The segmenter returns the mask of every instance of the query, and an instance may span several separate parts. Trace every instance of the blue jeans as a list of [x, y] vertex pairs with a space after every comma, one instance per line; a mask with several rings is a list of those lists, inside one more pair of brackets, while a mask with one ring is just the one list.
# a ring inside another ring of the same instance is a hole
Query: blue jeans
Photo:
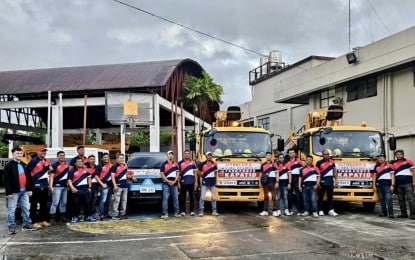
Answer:
[[65, 187], [53, 187], [54, 191], [52, 194], [52, 200], [49, 214], [56, 214], [56, 210], [59, 204], [59, 210], [61, 215], [65, 215], [63, 214], [66, 213], [67, 195], [67, 188]]
[[99, 187], [100, 196], [99, 209], [99, 214], [102, 218], [103, 217], [108, 214], [108, 210], [106, 213], [105, 208], [105, 206], [109, 191], [109, 190], [110, 189], [106, 188]]
[[173, 202], [174, 212], [175, 214], [179, 214], [180, 212], [179, 208], [178, 193], [178, 189], [177, 185], [171, 186], [166, 183], [163, 183], [162, 187], [163, 193], [162, 207], [162, 211], [163, 215], [169, 214], [168, 213], [168, 203], [170, 195], [172, 196]]
[[379, 197], [380, 205], [381, 203], [382, 214], [385, 216], [392, 216], [394, 215], [393, 211], [392, 196], [389, 185], [377, 185], [377, 192]]
[[211, 192], [211, 198], [212, 212], [218, 211], [217, 210], [217, 205], [215, 195], [215, 186], [208, 186], [202, 185], [201, 188], [201, 193], [199, 203], [199, 213], [203, 213], [204, 211], [204, 199], [206, 195], [206, 191], [209, 189]]
[[7, 198], [6, 200], [7, 212], [7, 224], [9, 228], [15, 228], [16, 225], [15, 220], [15, 213], [18, 201], [20, 200], [21, 207], [22, 211], [23, 225], [27, 225], [32, 223], [31, 219], [30, 218], [30, 208], [29, 197], [28, 192], [22, 192], [18, 193], [13, 193], [11, 198]]
[[302, 189], [304, 203], [304, 207], [305, 211], [310, 212], [310, 203], [311, 205], [311, 212], [317, 212], [317, 203], [315, 191], [314, 192], [313, 186], [303, 186]]
[[288, 187], [285, 185], [281, 185], [281, 183], [278, 189], [277, 188], [278, 205], [278, 209], [281, 210], [288, 209]]

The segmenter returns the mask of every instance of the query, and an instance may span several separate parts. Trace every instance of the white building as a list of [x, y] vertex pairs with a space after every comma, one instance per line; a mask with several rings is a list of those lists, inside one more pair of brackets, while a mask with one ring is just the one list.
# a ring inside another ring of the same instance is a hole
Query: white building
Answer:
[[353, 125], [359, 125], [364, 121], [386, 133], [393, 133], [398, 139], [398, 149], [404, 149], [406, 157], [415, 159], [415, 113], [411, 105], [415, 105], [415, 26], [403, 31], [363, 47], [355, 48], [353, 52], [355, 59], [349, 54], [349, 61], [346, 54], [335, 59], [326, 57], [311, 56], [292, 65], [264, 73], [255, 73], [254, 69], [250, 74], [250, 83], [252, 87], [253, 95], [252, 101], [242, 104], [241, 108], [244, 113], [244, 123], [264, 127], [284, 138], [288, 137], [292, 128], [296, 132], [304, 125], [306, 115], [310, 110], [328, 107], [334, 99], [340, 100], [346, 112], [343, 120], [344, 124]]

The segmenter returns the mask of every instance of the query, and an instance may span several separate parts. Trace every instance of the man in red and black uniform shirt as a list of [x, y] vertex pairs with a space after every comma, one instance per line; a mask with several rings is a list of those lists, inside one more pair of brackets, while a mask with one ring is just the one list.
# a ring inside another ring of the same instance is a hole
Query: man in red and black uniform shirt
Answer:
[[219, 213], [217, 211], [217, 206], [215, 194], [216, 194], [215, 187], [216, 178], [217, 172], [217, 163], [213, 159], [212, 153], [209, 150], [206, 154], [206, 161], [200, 163], [198, 167], [199, 174], [200, 174], [202, 179], [201, 182], [201, 193], [199, 203], [199, 216], [203, 218], [204, 212], [204, 201], [206, 194], [207, 190], [210, 190], [211, 194], [212, 216], [219, 216]]
[[91, 215], [95, 215], [96, 213], [96, 207], [98, 195], [98, 185], [97, 181], [95, 177], [97, 174], [96, 159], [94, 155], [89, 155], [88, 158], [88, 163], [84, 165], [91, 178], [91, 185], [90, 200], [90, 204], [89, 204]]
[[71, 223], [75, 223], [79, 222], [79, 217], [82, 206], [85, 217], [85, 221], [92, 222], [96, 220], [90, 213], [89, 205], [89, 201], [91, 188], [91, 178], [89, 174], [84, 167], [83, 162], [81, 158], [76, 158], [75, 168], [69, 171], [68, 176], [68, 185], [73, 195], [72, 198], [73, 199], [72, 206], [72, 216]]
[[318, 201], [319, 215], [324, 217], [323, 204], [323, 199], [326, 192], [327, 196], [327, 202], [329, 210], [328, 213], [331, 216], [335, 216], [339, 215], [334, 211], [333, 196], [334, 184], [337, 183], [337, 177], [338, 177], [336, 168], [334, 160], [331, 159], [328, 150], [322, 151], [323, 159], [319, 160], [316, 165], [320, 171], [320, 188], [318, 192]]
[[57, 151], [57, 161], [51, 165], [52, 170], [50, 171], [49, 180], [49, 189], [51, 193], [52, 197], [52, 201], [50, 209], [51, 220], [56, 221], [59, 219], [56, 215], [57, 207], [59, 206], [60, 221], [61, 220], [65, 222], [66, 220], [65, 216], [66, 212], [67, 202], [67, 177], [69, 170], [69, 164], [66, 163], [65, 158], [65, 153], [62, 151]]
[[74, 168], [76, 163], [76, 160], [81, 157], [83, 165], [88, 163], [88, 158], [83, 154], [85, 154], [85, 150], [84, 146], [80, 145], [81, 146], [77, 146], [77, 153], [78, 155], [71, 159], [70, 163], [71, 168]]
[[186, 197], [187, 193], [189, 194], [190, 204], [190, 215], [194, 217], [194, 192], [198, 185], [198, 179], [196, 173], [196, 168], [197, 170], [196, 164], [190, 157], [190, 151], [185, 149], [183, 156], [183, 160], [178, 162], [180, 172], [179, 181], [179, 187], [180, 191], [179, 202], [182, 216], [186, 216]]
[[301, 215], [304, 211], [304, 205], [303, 196], [299, 188], [298, 184], [298, 180], [300, 172], [300, 170], [303, 166], [303, 164], [301, 160], [297, 158], [296, 157], [296, 153], [294, 149], [289, 149], [288, 152], [289, 159], [286, 163], [286, 165], [289, 170], [289, 172], [291, 176], [291, 189], [289, 189], [289, 210], [292, 211], [292, 206], [295, 192], [297, 211], [297, 215]]
[[174, 214], [175, 217], [181, 217], [180, 212], [178, 198], [178, 186], [177, 186], [179, 175], [179, 168], [178, 164], [174, 160], [174, 151], [167, 151], [167, 161], [161, 164], [160, 170], [160, 174], [163, 181], [162, 187], [163, 191], [162, 214], [161, 218], [168, 218], [168, 201], [171, 194], [173, 200]]
[[378, 194], [379, 200], [381, 205], [382, 213], [379, 217], [384, 217], [389, 216], [390, 218], [394, 218], [393, 206], [392, 197], [392, 193], [394, 189], [395, 180], [392, 168], [392, 165], [385, 161], [385, 155], [377, 155], [377, 163], [373, 170], [373, 188]]
[[119, 154], [117, 159], [117, 163], [111, 168], [111, 176], [113, 187], [114, 194], [113, 209], [113, 213], [112, 220], [124, 219], [128, 218], [126, 215], [127, 203], [128, 187], [127, 178], [131, 178], [131, 176], [127, 174], [127, 167], [125, 164], [125, 159], [124, 154]]
[[276, 168], [279, 179], [279, 183], [277, 193], [277, 195], [279, 203], [277, 213], [278, 211], [279, 215], [284, 208], [284, 214], [289, 217], [293, 213], [289, 211], [288, 204], [288, 192], [290, 188], [291, 190], [291, 176], [287, 167], [285, 163], [285, 159], [283, 154], [279, 154], [277, 158], [277, 160], [274, 164], [275, 169]]
[[406, 204], [406, 200], [408, 201], [410, 213], [410, 218], [415, 220], [415, 204], [414, 197], [415, 177], [414, 179], [415, 171], [415, 165], [413, 161], [408, 159], [404, 158], [404, 150], [396, 150], [395, 153], [396, 160], [392, 162], [392, 170], [394, 171], [395, 177], [396, 189], [397, 189], [401, 214], [396, 217], [401, 218], [407, 218], [408, 216]]
[[111, 169], [113, 165], [110, 162], [110, 158], [108, 153], [104, 153], [102, 157], [101, 162], [97, 167], [97, 174], [95, 178], [98, 184], [98, 189], [101, 197], [99, 204], [99, 214], [100, 220], [104, 220], [104, 217], [109, 217], [109, 205], [113, 191], [113, 187], [111, 177]]
[[[39, 146], [37, 149], [37, 156], [32, 159], [26, 167], [25, 171], [31, 174], [33, 182], [33, 194], [31, 198], [30, 212], [34, 227], [38, 228], [50, 226], [49, 219], [49, 208], [47, 207], [47, 203], [49, 200], [48, 181], [49, 173], [51, 162], [45, 158], [46, 152], [47, 150], [45, 146]], [[37, 212], [38, 208], [39, 203], [39, 212]]]
[[[308, 216], [312, 212], [313, 217], [318, 217], [317, 209], [318, 211], [316, 196], [316, 192], [318, 189], [320, 182], [320, 172], [318, 168], [313, 165], [313, 156], [307, 156], [306, 161], [306, 166], [300, 170], [300, 175], [298, 181], [298, 185], [300, 190], [303, 194], [304, 200], [304, 206], [305, 210], [302, 216]], [[311, 208], [310, 206], [311, 203]]]
[[[272, 200], [273, 204], [272, 205], [272, 216], [280, 216], [280, 212], [277, 212], [277, 202], [276, 191], [278, 187], [278, 178], [277, 173], [272, 160], [272, 152], [266, 152], [266, 161], [261, 166], [261, 183], [263, 187], [264, 197], [264, 208], [260, 215], [263, 216], [269, 216], [269, 200], [268, 193], [271, 192]], [[262, 184], [262, 180], [266, 180], [266, 182]], [[265, 175], [266, 179], [262, 177]]]

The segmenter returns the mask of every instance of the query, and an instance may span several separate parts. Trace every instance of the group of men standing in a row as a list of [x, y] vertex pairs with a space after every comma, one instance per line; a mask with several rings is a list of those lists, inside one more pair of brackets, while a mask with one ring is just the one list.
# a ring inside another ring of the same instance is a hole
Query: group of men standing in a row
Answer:
[[[264, 191], [264, 209], [259, 215], [264, 216], [269, 215], [268, 208], [268, 193], [272, 194], [272, 216], [280, 216], [283, 209], [285, 215], [293, 215], [291, 203], [295, 197], [296, 201], [297, 215], [307, 216], [311, 214], [315, 217], [324, 216], [323, 203], [323, 199], [326, 195], [328, 207], [328, 215], [335, 216], [339, 215], [334, 211], [333, 204], [333, 193], [334, 187], [338, 185], [338, 176], [334, 160], [330, 158], [329, 152], [326, 150], [322, 152], [323, 159], [319, 160], [314, 166], [312, 156], [307, 156], [305, 165], [297, 157], [294, 149], [288, 150], [288, 161], [283, 154], [279, 154], [275, 162], [272, 161], [272, 155], [270, 152], [266, 154], [266, 162], [261, 165], [261, 176], [266, 175], [268, 178], [261, 178]], [[381, 217], [385, 217], [394, 218], [392, 199], [393, 192], [397, 192], [398, 196], [401, 213], [397, 218], [408, 218], [408, 215], [406, 203], [408, 202], [410, 211], [409, 218], [415, 220], [415, 203], [414, 199], [415, 175], [415, 165], [413, 161], [405, 158], [403, 150], [396, 150], [395, 155], [396, 159], [389, 163], [383, 154], [377, 156], [377, 162], [371, 172], [372, 176], [373, 188], [378, 194], [379, 199], [381, 206]]]
[[217, 210], [215, 194], [215, 181], [217, 169], [217, 164], [214, 160], [211, 152], [206, 152], [206, 161], [202, 162], [197, 165], [196, 162], [191, 159], [191, 154], [189, 150], [185, 150], [183, 154], [183, 159], [178, 162], [174, 161], [174, 151], [167, 151], [167, 160], [160, 166], [160, 174], [163, 181], [162, 190], [163, 188], [162, 213], [161, 218], [165, 219], [168, 218], [168, 204], [170, 196], [172, 196], [175, 217], [186, 216], [186, 196], [189, 194], [190, 205], [189, 210], [191, 216], [195, 216], [194, 209], [194, 194], [199, 185], [199, 175], [201, 179], [200, 184], [201, 190], [200, 195], [198, 216], [202, 217], [204, 214], [204, 200], [207, 192], [209, 189], [211, 193], [212, 215], [215, 216], [219, 216]]
[[[112, 196], [114, 194], [112, 214], [112, 219], [126, 218], [126, 210], [128, 186], [127, 181], [128, 176], [123, 154], [118, 155], [116, 164], [111, 164], [108, 152], [103, 155], [100, 163], [96, 165], [95, 155], [85, 156], [84, 146], [77, 146], [77, 156], [71, 159], [70, 163], [67, 163], [64, 151], [59, 151], [55, 162], [51, 163], [46, 157], [47, 147], [39, 146], [37, 150], [37, 154], [27, 165], [21, 161], [23, 153], [22, 148], [12, 148], [12, 160], [4, 167], [4, 181], [7, 203], [7, 223], [10, 234], [16, 234], [15, 212], [19, 201], [23, 219], [22, 230], [34, 230], [50, 226], [50, 221], [67, 221], [66, 216], [71, 217], [71, 223], [78, 223], [82, 209], [85, 220], [91, 222], [96, 221], [95, 217], [98, 194], [100, 194], [99, 209], [99, 220], [109, 216], [109, 207]], [[51, 194], [52, 200], [48, 208], [49, 194]], [[59, 206], [59, 216], [56, 214]]]

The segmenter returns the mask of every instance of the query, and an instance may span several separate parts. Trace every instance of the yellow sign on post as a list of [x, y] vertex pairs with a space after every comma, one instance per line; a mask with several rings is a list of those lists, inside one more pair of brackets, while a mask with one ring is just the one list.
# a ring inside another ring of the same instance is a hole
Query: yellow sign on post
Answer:
[[123, 106], [124, 117], [125, 116], [137, 116], [138, 114], [138, 102], [134, 101], [124, 101]]

